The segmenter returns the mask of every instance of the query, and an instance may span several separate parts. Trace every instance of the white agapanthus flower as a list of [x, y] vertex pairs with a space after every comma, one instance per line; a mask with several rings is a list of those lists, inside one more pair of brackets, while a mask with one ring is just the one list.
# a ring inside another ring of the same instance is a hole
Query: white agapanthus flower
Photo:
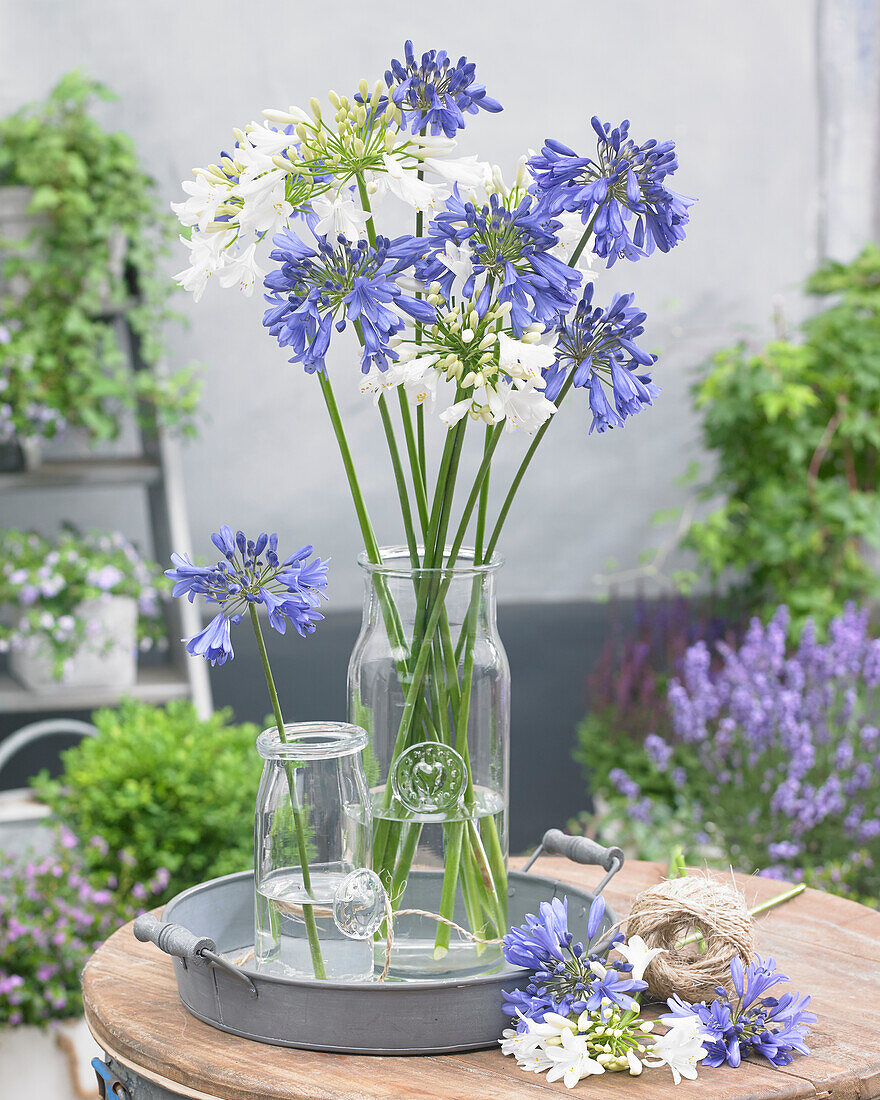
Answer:
[[[582, 222], [579, 214], [565, 211], [554, 216], [555, 220], [561, 223], [561, 227], [554, 230], [558, 244], [549, 250], [550, 254], [567, 264], [581, 240], [586, 228]], [[584, 248], [574, 266], [583, 273], [583, 283], [596, 281], [598, 273], [592, 269], [594, 254], [589, 248]]]
[[551, 1083], [562, 1078], [567, 1088], [573, 1089], [579, 1081], [589, 1076], [603, 1074], [605, 1070], [601, 1063], [591, 1056], [586, 1038], [567, 1029], [561, 1032], [559, 1046], [545, 1044], [544, 1054], [553, 1064], [547, 1075], [547, 1081]]
[[224, 260], [222, 254], [224, 247], [235, 240], [235, 232], [231, 230], [224, 233], [218, 232], [194, 232], [191, 239], [181, 236], [180, 240], [190, 251], [190, 265], [173, 276], [176, 282], [193, 295], [194, 302], [198, 302], [201, 298], [209, 280], [223, 266]]
[[225, 263], [218, 273], [218, 280], [223, 287], [238, 285], [240, 290], [248, 297], [252, 296], [257, 280], [261, 281], [267, 270], [259, 266], [256, 259], [256, 241], [241, 250], [240, 254], [232, 255], [228, 250], [224, 255]]
[[[468, 279], [472, 276], [474, 270], [472, 257], [473, 253], [468, 243], [464, 242], [461, 246], [457, 246], [454, 242], [447, 240], [444, 251], [436, 256], [440, 263], [453, 273], [454, 277], [450, 291], [451, 296], [455, 298], [462, 298], [463, 288]], [[475, 281], [475, 293], [479, 293], [485, 281], [485, 273], [481, 273]]]
[[696, 1017], [674, 1020], [667, 1033], [656, 1038], [650, 1050], [644, 1059], [644, 1064], [650, 1068], [668, 1066], [672, 1072], [674, 1083], [679, 1084], [682, 1077], [692, 1080], [697, 1078], [697, 1063], [704, 1058], [707, 1052], [703, 1044], [702, 1033], [700, 1022]]
[[515, 339], [502, 332], [498, 335], [499, 357], [499, 365], [510, 377], [535, 383], [543, 389], [542, 370], [555, 364], [555, 333], [551, 344], [538, 342], [541, 337], [540, 326], [534, 326], [533, 330], [526, 333], [524, 339]]
[[625, 942], [615, 945], [615, 949], [633, 967], [630, 978], [637, 981], [642, 980], [646, 969], [652, 960], [660, 954], [667, 951], [663, 948], [649, 948], [641, 936], [636, 935], [630, 938]]
[[[262, 123], [253, 121], [245, 128], [244, 135], [252, 148], [270, 160], [283, 152], [296, 146], [298, 139], [295, 133], [290, 134]], [[312, 123], [311, 118], [300, 111], [301, 117], [296, 121], [301, 122], [305, 119]]]
[[355, 203], [349, 189], [339, 189], [315, 198], [311, 203], [312, 209], [319, 219], [313, 232], [319, 236], [325, 236], [334, 243], [338, 235], [342, 234], [349, 242], [365, 239], [367, 216], [361, 207]]
[[197, 226], [203, 233], [214, 220], [218, 208], [229, 196], [230, 187], [228, 179], [224, 184], [220, 184], [216, 177], [210, 177], [204, 170], [200, 169], [195, 172], [195, 179], [183, 181], [182, 188], [190, 197], [183, 202], [169, 204], [183, 226], [192, 227]]
[[390, 193], [416, 210], [431, 213], [446, 197], [451, 190], [447, 187], [434, 184], [419, 178], [415, 161], [408, 166], [396, 155], [385, 153], [383, 157], [384, 172], [373, 172], [369, 174], [368, 191], [379, 199]]

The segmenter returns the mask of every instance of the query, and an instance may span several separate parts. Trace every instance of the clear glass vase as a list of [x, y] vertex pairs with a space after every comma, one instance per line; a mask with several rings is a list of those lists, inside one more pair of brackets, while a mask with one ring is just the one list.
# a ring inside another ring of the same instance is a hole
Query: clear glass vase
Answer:
[[364, 754], [373, 812], [373, 864], [397, 910], [419, 909], [457, 923], [479, 939], [472, 940], [430, 917], [402, 913], [395, 921], [390, 975], [401, 980], [490, 973], [502, 964], [501, 948], [478, 941], [497, 939], [506, 932], [508, 767], [510, 684], [508, 661], [496, 627], [495, 578], [501, 560], [475, 566], [473, 551], [462, 550], [452, 568], [413, 569], [406, 547], [383, 548], [381, 566], [359, 556], [366, 584], [362, 627], [349, 664], [349, 717], [369, 731], [369, 745]]
[[373, 970], [372, 942], [346, 937], [333, 920], [333, 907], [339, 885], [353, 870], [371, 866], [371, 810], [362, 757], [368, 734], [353, 725], [330, 723], [286, 724], [284, 742], [275, 726], [266, 730], [257, 738], [257, 748], [265, 762], [257, 798], [255, 821], [255, 961], [259, 970], [287, 977], [325, 978], [329, 980], [369, 980]]

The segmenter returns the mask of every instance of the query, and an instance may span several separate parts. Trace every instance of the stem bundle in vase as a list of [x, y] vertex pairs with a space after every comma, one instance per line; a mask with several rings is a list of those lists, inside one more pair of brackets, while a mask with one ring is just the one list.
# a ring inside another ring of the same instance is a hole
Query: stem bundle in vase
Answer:
[[[384, 79], [344, 96], [330, 91], [327, 111], [313, 98], [309, 109], [265, 110], [264, 119], [236, 131], [232, 149], [183, 185], [189, 197], [173, 207], [189, 232], [190, 266], [176, 277], [198, 300], [210, 278], [250, 294], [261, 279], [268, 304], [263, 324], [307, 374], [317, 375], [348, 480], [369, 563], [384, 565], [327, 366], [328, 351], [350, 327], [360, 359], [360, 391], [375, 402], [401, 512], [415, 611], [409, 629], [386, 576], [379, 570], [373, 580], [403, 699], [384, 784], [374, 795], [374, 863], [396, 907], [409, 878], [425, 816], [409, 811], [392, 779], [404, 754], [416, 746], [435, 746], [416, 765], [462, 784], [455, 811], [443, 819], [443, 865], [438, 914], [450, 920], [459, 892], [471, 930], [485, 938], [501, 937], [506, 928], [506, 851], [492, 813], [480, 815], [469, 741], [481, 590], [476, 575], [469, 608], [458, 625], [451, 623], [446, 599], [461, 557], [476, 571], [491, 564], [517, 490], [556, 412], [575, 389], [587, 396], [591, 434], [618, 427], [651, 403], [659, 392], [651, 377], [656, 357], [639, 346], [645, 319], [629, 295], [616, 295], [604, 308], [594, 300], [594, 262], [636, 261], [683, 241], [692, 201], [669, 190], [666, 179], [678, 168], [673, 142], [632, 141], [627, 121], [616, 127], [591, 119], [595, 148], [583, 155], [553, 139], [520, 164], [509, 186], [498, 169], [473, 157], [455, 157], [455, 136], [468, 115], [502, 110], [476, 81], [474, 64], [433, 50], [418, 57], [407, 42], [403, 61], [392, 61]], [[532, 439], [495, 515], [489, 513], [491, 469], [502, 435], [521, 432]], [[402, 203], [415, 212], [415, 234], [389, 239], [377, 231], [381, 205]], [[435, 408], [448, 430], [440, 455], [429, 455], [425, 416]], [[475, 470], [464, 470], [468, 430], [480, 433], [482, 450]], [[438, 923], [433, 956], [441, 960], [449, 948], [449, 925]], [[461, 507], [454, 503], [459, 476], [469, 485]]]

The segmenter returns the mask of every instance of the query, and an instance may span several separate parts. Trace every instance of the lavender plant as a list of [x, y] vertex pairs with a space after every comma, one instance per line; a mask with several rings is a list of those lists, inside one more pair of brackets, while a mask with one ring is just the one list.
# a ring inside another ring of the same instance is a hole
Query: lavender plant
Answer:
[[[880, 640], [870, 632], [868, 612], [850, 606], [829, 624], [827, 641], [820, 642], [811, 623], [806, 625], [796, 646], [792, 642], [788, 610], [781, 606], [766, 627], [754, 618], [740, 646], [717, 643], [720, 667], [713, 671], [710, 647], [702, 641], [687, 649], [680, 678], [673, 679], [667, 692], [672, 735], [646, 739], [644, 768], [668, 776], [677, 747], [688, 750], [676, 758], [674, 782], [686, 788], [706, 818], [716, 823], [734, 866], [743, 871], [806, 881], [877, 904], [880, 897], [880, 676]], [[650, 814], [650, 799], [645, 807], [631, 777], [622, 770], [612, 778]]]
[[[445, 604], [451, 571], [471, 534], [475, 567], [490, 562], [520, 484], [553, 418], [572, 390], [582, 391], [591, 433], [602, 434], [652, 405], [659, 391], [652, 378], [656, 357], [641, 345], [646, 318], [626, 293], [601, 306], [594, 299], [592, 261], [640, 260], [683, 241], [692, 202], [668, 187], [678, 164], [672, 141], [633, 141], [627, 120], [616, 127], [591, 119], [595, 150], [582, 156], [553, 138], [532, 158], [522, 158], [511, 184], [496, 166], [453, 154], [467, 115], [502, 110], [477, 81], [474, 63], [432, 49], [419, 57], [410, 43], [375, 84], [362, 79], [351, 96], [329, 92], [330, 111], [313, 98], [309, 109], [265, 110], [263, 120], [234, 131], [234, 145], [183, 185], [188, 197], [173, 207], [185, 229], [190, 263], [175, 278], [198, 299], [212, 280], [251, 294], [260, 280], [268, 291], [264, 326], [320, 386], [345, 469], [369, 562], [383, 561], [331, 382], [327, 356], [345, 330], [354, 335], [361, 372], [360, 389], [376, 403], [397, 493], [411, 570], [423, 572], [411, 637], [402, 629], [400, 611], [382, 586], [377, 594], [404, 698], [390, 768], [409, 747], [439, 738], [462, 756], [463, 769], [471, 776], [468, 735], [479, 590], [457, 638], [453, 637]], [[505, 855], [494, 821], [480, 837], [474, 784], [467, 783], [463, 808], [469, 823], [459, 865], [474, 868], [474, 890], [466, 891], [456, 858], [449, 859], [441, 911], [451, 918], [459, 882], [471, 923], [490, 939], [504, 933]], [[421, 829], [401, 830], [409, 810], [397, 803], [390, 777], [376, 807], [374, 862], [387, 887], [406, 883]], [[492, 524], [487, 513], [493, 457], [504, 433], [523, 432], [532, 437]], [[401, 202], [415, 213], [415, 234], [388, 239], [376, 228], [379, 203]], [[482, 434], [482, 454], [468, 493], [455, 493], [470, 425]], [[437, 406], [447, 432], [438, 461], [429, 462], [425, 412]], [[446, 850], [458, 853], [459, 818], [444, 825]], [[434, 950], [442, 958], [448, 931], [441, 923]], [[259, 250], [276, 265], [267, 275]], [[389, 399], [398, 404], [398, 429]]]
[[[124, 898], [133, 897], [135, 902], [122, 901], [115, 893], [116, 881], [110, 876], [100, 888], [89, 875], [74, 834], [61, 827], [54, 855], [17, 862], [0, 852], [0, 1027], [44, 1024], [50, 1020], [72, 1018], [81, 1012], [80, 974], [87, 958], [112, 931], [143, 909], [155, 904], [167, 883], [167, 872], [160, 869], [148, 883], [136, 883]], [[98, 847], [107, 843], [96, 837], [88, 843]]]

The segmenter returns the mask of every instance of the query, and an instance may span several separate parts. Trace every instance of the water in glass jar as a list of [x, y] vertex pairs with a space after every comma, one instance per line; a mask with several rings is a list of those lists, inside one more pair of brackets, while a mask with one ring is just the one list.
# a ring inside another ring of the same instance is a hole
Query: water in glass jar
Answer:
[[[427, 917], [404, 915], [395, 918], [393, 948], [389, 980], [419, 980], [492, 973], [505, 965], [500, 946], [479, 944], [452, 930], [446, 951], [435, 951], [438, 922]], [[394, 909], [418, 909], [437, 914], [440, 905], [450, 823], [468, 820], [458, 814], [402, 814], [382, 808], [383, 789], [373, 793], [373, 821], [382, 819], [406, 822], [405, 829], [419, 829], [417, 841], [418, 861], [410, 872], [406, 887]], [[506, 857], [506, 817], [503, 797], [487, 788], [476, 787], [473, 821], [476, 832], [485, 837], [491, 822]], [[506, 932], [506, 922], [500, 931], [483, 923], [476, 928], [471, 927], [459, 880], [452, 920], [485, 939], [495, 939]], [[384, 964], [384, 941], [378, 938], [375, 946], [377, 967]], [[506, 913], [506, 894], [501, 905]]]
[[311, 894], [304, 889], [301, 872], [298, 868], [277, 870], [262, 881], [256, 895], [256, 932], [255, 955], [257, 968], [263, 973], [290, 978], [315, 978], [303, 909], [304, 904], [312, 904], [327, 981], [369, 981], [373, 972], [373, 952], [371, 942], [349, 938], [340, 931], [332, 917], [335, 892], [349, 871], [328, 871], [312, 866], [311, 871]]

